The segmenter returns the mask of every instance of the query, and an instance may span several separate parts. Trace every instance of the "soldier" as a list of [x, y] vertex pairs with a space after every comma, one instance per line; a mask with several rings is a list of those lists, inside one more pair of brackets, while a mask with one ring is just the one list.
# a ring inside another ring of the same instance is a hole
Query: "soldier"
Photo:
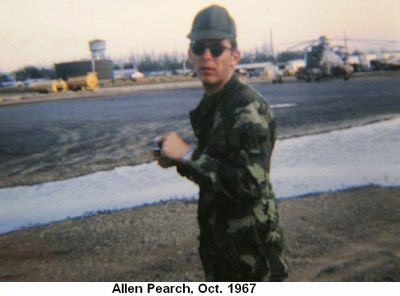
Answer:
[[269, 176], [271, 155], [276, 137], [274, 116], [268, 104], [260, 93], [250, 86], [239, 80], [235, 73], [235, 65], [240, 61], [240, 53], [237, 47], [235, 23], [225, 8], [214, 5], [199, 12], [195, 18], [189, 35], [190, 43], [189, 55], [196, 72], [203, 85], [205, 93], [197, 108], [190, 112], [191, 123], [199, 144], [192, 148], [173, 131], [160, 139], [161, 157], [156, 157], [160, 166], [165, 167], [176, 165], [178, 172], [199, 185], [198, 221], [200, 230], [200, 256], [207, 281], [282, 281], [287, 275], [287, 268], [283, 248], [283, 242], [274, 195]]

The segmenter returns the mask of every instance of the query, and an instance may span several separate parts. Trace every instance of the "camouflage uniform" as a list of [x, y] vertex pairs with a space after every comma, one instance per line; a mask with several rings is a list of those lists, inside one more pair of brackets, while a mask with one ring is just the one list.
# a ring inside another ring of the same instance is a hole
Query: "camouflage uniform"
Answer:
[[269, 177], [270, 160], [275, 140], [275, 122], [271, 109], [261, 94], [250, 86], [240, 81], [234, 74], [231, 79], [217, 95], [204, 95], [198, 107], [190, 113], [191, 123], [198, 142], [191, 161], [178, 166], [178, 172], [198, 184], [200, 188], [198, 211], [198, 219], [200, 230], [200, 255], [207, 281], [281, 281], [287, 276], [287, 267], [283, 250], [283, 240], [279, 225], [279, 220], [273, 191]]

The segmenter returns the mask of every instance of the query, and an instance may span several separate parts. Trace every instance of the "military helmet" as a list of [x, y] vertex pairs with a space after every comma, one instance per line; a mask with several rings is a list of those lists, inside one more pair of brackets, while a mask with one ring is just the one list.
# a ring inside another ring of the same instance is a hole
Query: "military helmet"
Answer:
[[194, 20], [192, 25], [192, 29], [190, 33], [187, 37], [192, 40], [217, 39], [236, 39], [236, 28], [235, 23], [233, 19], [225, 8], [217, 5], [212, 5], [200, 11], [196, 16]]

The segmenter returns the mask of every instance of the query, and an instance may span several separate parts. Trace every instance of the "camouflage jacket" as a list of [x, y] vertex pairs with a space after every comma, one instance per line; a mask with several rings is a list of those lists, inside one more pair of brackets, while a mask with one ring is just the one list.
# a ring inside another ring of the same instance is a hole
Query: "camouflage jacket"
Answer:
[[270, 181], [269, 174], [271, 155], [275, 140], [275, 121], [271, 110], [268, 104], [260, 93], [250, 86], [242, 82], [234, 75], [231, 79], [219, 93], [209, 96], [205, 94], [197, 108], [189, 113], [195, 135], [198, 139], [198, 143], [192, 156], [192, 160], [178, 167], [178, 172], [198, 184], [200, 188], [198, 211], [198, 218], [200, 230], [200, 240], [212, 246], [247, 245], [263, 245], [272, 242], [281, 244], [281, 236], [278, 227], [278, 217], [273, 190]]

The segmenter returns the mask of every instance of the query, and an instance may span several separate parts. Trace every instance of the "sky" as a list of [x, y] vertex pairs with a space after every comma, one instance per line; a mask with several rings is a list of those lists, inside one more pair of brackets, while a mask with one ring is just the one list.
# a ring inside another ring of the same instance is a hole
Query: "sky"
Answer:
[[11, 71], [28, 65], [51, 66], [55, 63], [84, 59], [90, 57], [87, 41], [95, 39], [105, 40], [107, 44], [107, 56], [114, 59], [126, 58], [133, 54], [169, 52], [176, 52], [185, 55], [188, 47], [188, 40], [186, 36], [189, 32], [195, 14], [201, 9], [213, 4], [225, 6], [236, 21], [239, 47], [244, 51], [270, 44], [270, 31], [273, 36], [274, 48], [279, 51], [298, 41], [316, 39], [321, 35], [325, 35], [329, 38], [342, 38], [345, 30], [347, 38], [362, 39], [400, 40], [400, 0], [239, 0], [107, 0], [0, 0], [0, 70]]

